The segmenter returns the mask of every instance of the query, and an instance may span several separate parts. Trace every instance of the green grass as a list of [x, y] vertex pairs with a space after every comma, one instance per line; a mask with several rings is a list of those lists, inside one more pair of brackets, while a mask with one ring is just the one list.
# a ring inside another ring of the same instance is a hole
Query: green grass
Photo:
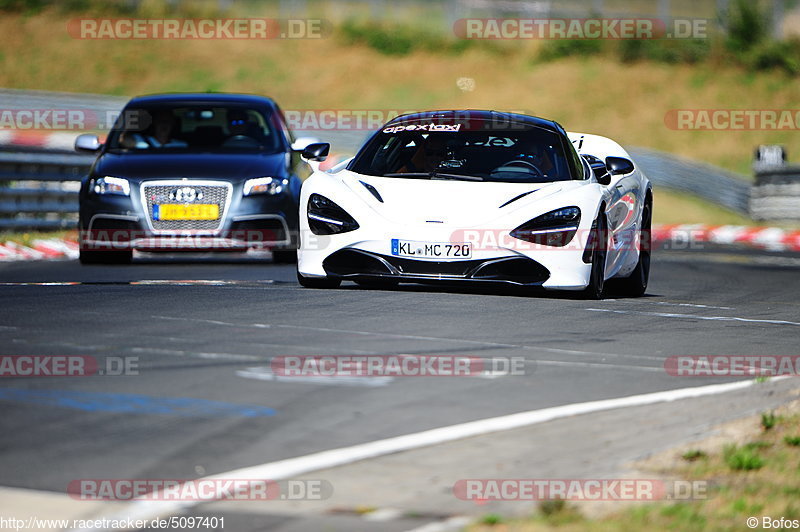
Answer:
[[784, 438], [784, 442], [788, 445], [798, 447], [800, 447], [800, 436], [785, 436]]
[[493, 526], [501, 524], [504, 520], [501, 515], [492, 513], [486, 515], [481, 518], [481, 523], [486, 525]]
[[682, 458], [688, 462], [693, 462], [698, 460], [708, 458], [705, 452], [700, 450], [694, 449], [695, 450], [690, 450], [682, 454]]
[[726, 463], [732, 470], [741, 471], [747, 471], [759, 469], [764, 466], [764, 459], [760, 456], [755, 448], [747, 446], [741, 447], [731, 445], [725, 449], [724, 454]]
[[[746, 517], [766, 515], [800, 519], [800, 416], [790, 405], [774, 413], [774, 424], [768, 432], [760, 428], [760, 416], [748, 421], [753, 440], [742, 444], [721, 444], [718, 448], [701, 451], [694, 449], [675, 456], [668, 467], [658, 460], [658, 474], [646, 473], [640, 478], [662, 478], [692, 481], [705, 480], [708, 487], [706, 496], [691, 500], [611, 505], [602, 513], [594, 517], [585, 515], [581, 502], [551, 501], [540, 505], [537, 514], [528, 518], [504, 518], [500, 529], [506, 532], [536, 532], [547, 531], [570, 532], [627, 532], [633, 530], [659, 530], [725, 532], [744, 530]], [[497, 528], [478, 521], [468, 528], [468, 532], [490, 532]], [[703, 458], [687, 462], [686, 457]], [[516, 472], [517, 477], [524, 476], [525, 472]]]
[[765, 431], [774, 428], [778, 421], [778, 417], [772, 412], [766, 412], [761, 414], [761, 426]]

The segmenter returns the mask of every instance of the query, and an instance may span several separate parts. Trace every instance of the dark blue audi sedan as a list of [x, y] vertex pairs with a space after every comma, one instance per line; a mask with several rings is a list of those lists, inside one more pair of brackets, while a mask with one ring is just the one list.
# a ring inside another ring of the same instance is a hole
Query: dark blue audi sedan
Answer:
[[104, 143], [95, 135], [81, 135], [76, 139], [75, 150], [98, 153], [97, 158], [80, 189], [80, 259], [82, 263], [128, 263], [134, 251], [242, 251], [253, 248], [271, 250], [277, 262], [290, 262], [296, 258], [298, 227], [298, 204], [301, 181], [308, 173], [300, 157], [302, 150], [317, 140], [307, 137], [295, 139], [276, 103], [267, 97], [233, 94], [166, 94], [136, 97], [126, 105]]

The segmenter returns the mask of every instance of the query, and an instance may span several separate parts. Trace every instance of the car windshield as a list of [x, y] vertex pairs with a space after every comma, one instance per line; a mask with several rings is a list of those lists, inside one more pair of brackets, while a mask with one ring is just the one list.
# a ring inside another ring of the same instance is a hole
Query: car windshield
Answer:
[[506, 128], [470, 130], [457, 124], [437, 126], [421, 124], [391, 125], [384, 128], [371, 139], [349, 166], [352, 171], [367, 175], [414, 179], [450, 179], [454, 180], [529, 183], [574, 180], [560, 135], [538, 127], [516, 124]]
[[108, 150], [113, 152], [144, 153], [197, 151], [208, 152], [246, 152], [275, 153], [282, 150], [276, 128], [269, 115], [252, 108], [233, 106], [205, 105], [199, 106], [138, 108], [127, 108], [120, 116], [108, 139]]

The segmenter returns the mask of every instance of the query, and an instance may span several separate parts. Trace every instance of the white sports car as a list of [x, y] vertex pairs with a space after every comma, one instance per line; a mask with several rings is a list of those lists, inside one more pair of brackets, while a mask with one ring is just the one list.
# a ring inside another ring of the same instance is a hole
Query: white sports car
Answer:
[[601, 298], [609, 284], [616, 285], [616, 292], [634, 296], [645, 294], [650, 268], [651, 183], [619, 144], [605, 137], [566, 132], [558, 123], [530, 116], [489, 111], [438, 111], [398, 116], [372, 135], [356, 156], [324, 172], [318, 167], [330, 151], [327, 144], [311, 144], [302, 155], [315, 171], [302, 185], [300, 204], [300, 245], [297, 269], [298, 280], [303, 287], [332, 288], [347, 279], [366, 286], [451, 281], [513, 284], [582, 292], [588, 298]]

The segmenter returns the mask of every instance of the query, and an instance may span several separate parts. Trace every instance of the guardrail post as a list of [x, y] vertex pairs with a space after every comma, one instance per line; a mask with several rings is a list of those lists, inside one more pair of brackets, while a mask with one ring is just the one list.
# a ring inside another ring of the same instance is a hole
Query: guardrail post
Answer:
[[750, 206], [750, 216], [756, 220], [800, 220], [800, 165], [787, 165], [785, 149], [781, 146], [760, 146], [756, 152], [756, 160], [753, 166], [755, 174], [755, 182], [751, 191]]

